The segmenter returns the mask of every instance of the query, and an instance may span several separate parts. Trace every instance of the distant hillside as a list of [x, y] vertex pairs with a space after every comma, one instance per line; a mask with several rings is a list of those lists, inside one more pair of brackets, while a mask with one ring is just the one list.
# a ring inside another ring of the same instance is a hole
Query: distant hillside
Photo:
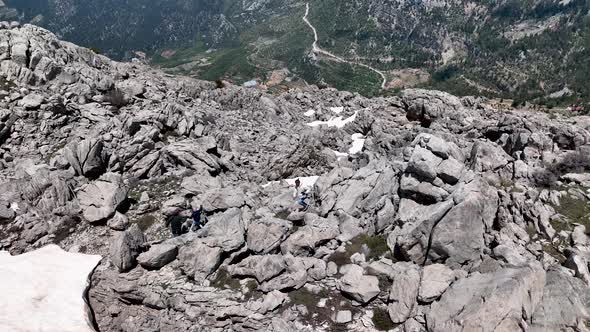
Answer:
[[16, 9], [17, 15], [12, 11], [6, 11], [5, 18], [15, 18], [24, 22], [31, 22], [46, 27], [64, 39], [97, 49], [104, 53], [119, 59], [131, 56], [132, 51], [151, 52], [166, 45], [183, 45], [194, 40], [198, 36], [205, 36], [213, 44], [221, 44], [236, 36], [235, 28], [222, 16], [224, 0], [159, 0], [155, 1], [139, 0], [103, 0], [97, 1], [75, 0], [4, 0], [5, 6]]
[[[387, 73], [389, 94], [409, 86], [433, 87], [457, 94], [482, 94], [493, 97], [514, 98], [517, 103], [528, 100], [551, 104], [568, 103], [580, 97], [587, 99], [590, 91], [587, 78], [590, 74], [590, 2], [586, 0], [503, 0], [499, 1], [419, 0], [412, 1], [394, 0], [310, 0], [309, 20], [317, 29], [320, 47], [347, 60], [372, 66]], [[382, 94], [379, 76], [362, 66], [332, 60], [320, 54], [312, 54], [313, 33], [302, 20], [307, 2], [296, 0], [194, 0], [127, 1], [107, 0], [92, 2], [77, 0], [7, 0], [5, 5], [17, 11], [5, 8], [0, 13], [43, 25], [64, 38], [121, 58], [132, 56], [131, 51], [145, 51], [155, 64], [171, 71], [209, 79], [230, 78], [240, 83], [255, 78], [269, 85], [275, 85], [303, 78], [308, 83], [324, 84], [369, 95]]]

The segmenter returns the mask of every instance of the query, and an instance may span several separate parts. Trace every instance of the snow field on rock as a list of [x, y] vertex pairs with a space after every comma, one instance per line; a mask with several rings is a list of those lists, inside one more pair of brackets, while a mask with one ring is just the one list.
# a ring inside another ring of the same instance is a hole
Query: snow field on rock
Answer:
[[84, 294], [89, 285], [89, 276], [102, 258], [101, 256], [66, 252], [55, 245], [49, 245], [40, 249], [13, 257], [6, 251], [0, 251], [0, 309], [0, 330], [14, 332], [93, 332], [90, 316], [90, 311], [84, 299]]

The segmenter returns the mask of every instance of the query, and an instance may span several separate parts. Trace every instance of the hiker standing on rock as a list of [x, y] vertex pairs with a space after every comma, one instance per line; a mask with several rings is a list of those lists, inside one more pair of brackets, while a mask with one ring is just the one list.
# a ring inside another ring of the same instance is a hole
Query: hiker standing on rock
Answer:
[[199, 230], [201, 227], [205, 225], [206, 221], [206, 213], [201, 204], [197, 210], [194, 210], [193, 208], [191, 216], [193, 221], [192, 228], [191, 228], [193, 232]]
[[298, 191], [301, 185], [301, 182], [299, 178], [298, 177], [295, 181], [295, 188], [293, 192], [293, 198], [297, 198], [298, 194]]

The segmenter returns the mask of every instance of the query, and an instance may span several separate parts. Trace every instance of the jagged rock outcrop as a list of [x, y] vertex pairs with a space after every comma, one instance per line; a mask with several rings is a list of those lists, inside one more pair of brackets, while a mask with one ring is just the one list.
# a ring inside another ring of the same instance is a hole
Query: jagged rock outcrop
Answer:
[[[443, 295], [440, 301], [433, 304], [426, 318], [431, 331], [466, 330], [480, 329], [485, 331], [502, 330], [515, 330], [531, 318], [543, 295], [545, 280], [545, 272], [539, 265], [517, 268], [508, 268], [496, 272], [484, 274], [476, 273], [453, 284]], [[481, 320], [484, 312], [489, 319]]]
[[107, 173], [97, 180], [83, 186], [77, 195], [84, 219], [91, 223], [104, 221], [114, 216], [116, 211], [126, 199], [128, 190], [123, 183], [120, 175], [112, 173]]
[[143, 245], [146, 240], [144, 235], [140, 228], [136, 225], [133, 225], [127, 230], [116, 235], [110, 244], [110, 257], [113, 263], [118, 269], [121, 272], [126, 272], [135, 266], [137, 258], [141, 252]]
[[138, 263], [143, 267], [149, 269], [158, 269], [164, 266], [172, 261], [177, 258], [178, 252], [178, 248], [176, 245], [164, 243], [152, 246], [149, 250], [140, 254], [137, 258]]
[[[19, 254], [53, 243], [69, 251], [110, 256], [95, 269], [88, 295], [100, 331], [317, 331], [334, 327], [360, 331], [390, 320], [405, 331], [491, 330], [584, 330], [588, 325], [588, 251], [587, 194], [590, 143], [589, 119], [515, 110], [498, 112], [483, 98], [459, 98], [435, 91], [405, 90], [400, 97], [368, 98], [336, 90], [307, 87], [274, 94], [184, 77], [172, 77], [138, 63], [118, 63], [57, 38], [48, 31], [28, 25], [20, 27], [0, 24], [0, 75], [13, 83], [0, 100], [0, 249]], [[201, 207], [202, 227], [192, 227], [192, 211]], [[307, 207], [296, 201], [308, 189]], [[330, 127], [338, 116], [344, 123]]]

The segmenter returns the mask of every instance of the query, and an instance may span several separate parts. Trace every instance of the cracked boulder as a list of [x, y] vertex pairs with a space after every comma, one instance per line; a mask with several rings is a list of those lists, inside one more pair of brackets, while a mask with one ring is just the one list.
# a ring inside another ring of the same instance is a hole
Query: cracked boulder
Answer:
[[264, 255], [262, 256], [250, 256], [235, 265], [229, 266], [229, 271], [232, 276], [248, 276], [255, 277], [259, 283], [266, 281], [280, 274], [285, 271], [287, 266], [284, 257], [281, 255]]
[[223, 252], [222, 248], [209, 245], [200, 240], [196, 240], [188, 244], [180, 247], [178, 255], [178, 258], [181, 264], [181, 268], [184, 273], [195, 280], [201, 281], [213, 274], [219, 266], [221, 262], [221, 256]]
[[146, 239], [143, 233], [136, 223], [130, 227], [130, 228], [123, 232], [118, 233], [114, 238], [110, 245], [110, 256], [113, 263], [121, 273], [133, 268], [136, 263], [136, 259], [140, 253], [143, 245]]
[[322, 260], [309, 257], [295, 257], [291, 255], [284, 255], [284, 259], [286, 266], [286, 271], [271, 279], [262, 283], [260, 286], [260, 291], [267, 292], [275, 290], [298, 289], [304, 286], [307, 282], [318, 281], [326, 277], [326, 263]]
[[402, 199], [399, 208], [398, 219], [402, 226], [394, 229], [390, 234], [388, 238], [388, 244], [393, 253], [397, 250], [407, 259], [419, 264], [424, 262], [427, 253], [430, 235], [434, 226], [448, 213], [454, 205], [454, 201], [448, 201], [442, 202], [432, 205], [422, 205], [410, 199]]
[[245, 242], [245, 233], [241, 210], [237, 208], [233, 208], [221, 213], [219, 213], [210, 218], [208, 222], [203, 229], [205, 236], [202, 240], [203, 242], [212, 247], [219, 247], [225, 252], [230, 252], [240, 248]]
[[357, 265], [351, 265], [346, 274], [339, 279], [337, 283], [337, 287], [340, 291], [353, 299], [359, 303], [366, 304], [375, 298], [380, 293], [379, 284], [379, 279], [375, 276], [365, 275], [363, 268]]
[[389, 293], [388, 302], [388, 312], [393, 323], [403, 323], [409, 318], [415, 315], [418, 307], [417, 299], [420, 286], [421, 270], [419, 266], [412, 263], [404, 262], [393, 264], [390, 276], [393, 280]]
[[335, 238], [340, 234], [338, 220], [330, 218], [323, 218], [308, 214], [306, 214], [305, 217], [306, 226], [300, 228], [289, 236], [286, 241], [282, 243], [281, 248], [282, 253], [285, 254], [289, 253], [298, 256], [311, 256], [315, 251], [318, 246]]
[[257, 219], [249, 224], [247, 234], [247, 241], [248, 249], [257, 254], [267, 254], [277, 249], [286, 238], [291, 230], [293, 226], [291, 222], [287, 220], [269, 217], [270, 218]]
[[433, 303], [430, 310], [425, 317], [430, 331], [517, 331], [527, 324], [525, 320], [531, 318], [541, 300], [545, 283], [545, 272], [538, 264], [520, 268], [507, 268], [495, 272], [482, 274], [477, 272], [452, 284], [441, 297], [439, 301]]
[[77, 143], [74, 142], [65, 147], [65, 156], [69, 163], [74, 169], [77, 175], [82, 175], [91, 178], [99, 177], [106, 170], [105, 157], [103, 154], [104, 144], [101, 138], [90, 138]]
[[138, 263], [143, 267], [147, 269], [158, 269], [162, 267], [176, 259], [178, 253], [178, 249], [176, 245], [163, 243], [165, 244], [159, 244], [152, 246], [149, 250], [145, 252], [140, 254], [137, 258]]
[[428, 303], [432, 302], [442, 295], [450, 285], [456, 278], [458, 274], [443, 264], [434, 264], [423, 267], [422, 276], [420, 282], [420, 287], [418, 297], [419, 301]]
[[562, 268], [558, 267], [547, 272], [545, 285], [542, 299], [536, 307], [531, 319], [531, 331], [537, 332], [546, 331], [556, 331], [560, 330], [569, 331], [586, 331], [590, 322], [590, 291], [586, 285], [582, 280], [573, 277]]
[[117, 210], [127, 198], [128, 189], [124, 184], [120, 175], [112, 173], [106, 173], [98, 179], [81, 187], [77, 195], [84, 219], [91, 223], [95, 223], [107, 220], [115, 215]]

